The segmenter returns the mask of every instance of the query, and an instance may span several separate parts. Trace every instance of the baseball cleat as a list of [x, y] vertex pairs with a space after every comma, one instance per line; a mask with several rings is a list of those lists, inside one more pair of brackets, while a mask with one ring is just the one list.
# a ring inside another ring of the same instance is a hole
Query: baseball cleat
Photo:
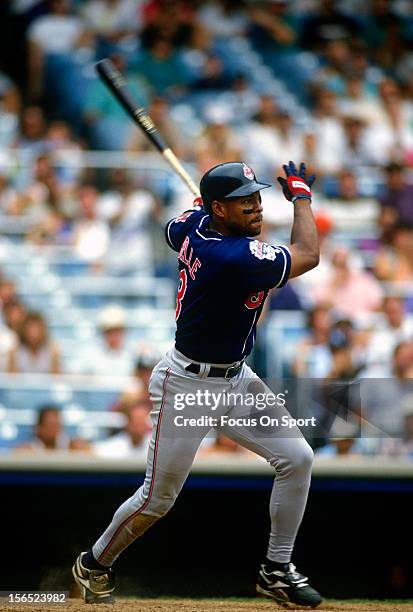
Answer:
[[111, 604], [115, 601], [112, 595], [115, 587], [114, 576], [114, 572], [109, 568], [105, 571], [95, 570], [91, 570], [85, 567], [82, 563], [82, 557], [87, 553], [83, 552], [78, 557], [72, 569], [73, 576], [76, 582], [79, 586], [81, 590], [82, 597], [86, 603], [105, 604]]
[[261, 565], [258, 579], [256, 589], [259, 594], [272, 598], [278, 603], [283, 604], [293, 603], [302, 606], [306, 606], [314, 608], [320, 604], [323, 600], [319, 593], [309, 585], [308, 578], [298, 573], [292, 563], [285, 565], [285, 571], [280, 570], [266, 571], [265, 565]]

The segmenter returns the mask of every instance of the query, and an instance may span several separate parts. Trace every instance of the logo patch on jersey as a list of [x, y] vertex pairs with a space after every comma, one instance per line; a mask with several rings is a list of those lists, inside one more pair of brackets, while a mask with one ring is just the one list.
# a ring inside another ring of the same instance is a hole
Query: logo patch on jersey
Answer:
[[266, 259], [273, 261], [276, 259], [276, 253], [279, 253], [281, 251], [279, 249], [275, 248], [267, 243], [264, 243], [257, 240], [254, 240], [249, 243], [249, 247], [252, 254], [256, 257], [261, 260]]
[[177, 223], [181, 222], [185, 222], [188, 217], [192, 214], [193, 214], [193, 211], [187, 211], [180, 216], [176, 218], [175, 218], [174, 222]]
[[265, 298], [265, 292], [263, 291], [259, 291], [250, 294], [244, 303], [245, 307], [249, 309], [257, 309], [263, 302]]
[[244, 176], [250, 180], [253, 180], [254, 178], [254, 174], [251, 168], [244, 163], [243, 164], [243, 170]]

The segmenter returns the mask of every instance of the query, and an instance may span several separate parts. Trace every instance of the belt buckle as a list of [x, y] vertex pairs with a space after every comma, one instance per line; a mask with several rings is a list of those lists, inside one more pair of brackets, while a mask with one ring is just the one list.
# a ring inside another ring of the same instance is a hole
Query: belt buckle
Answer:
[[[231, 378], [231, 377], [236, 375], [236, 373], [240, 370], [241, 366], [241, 364], [238, 364], [234, 366], [230, 366], [226, 371], [225, 375], [225, 379]], [[233, 371], [234, 371], [233, 375], [229, 374]]]

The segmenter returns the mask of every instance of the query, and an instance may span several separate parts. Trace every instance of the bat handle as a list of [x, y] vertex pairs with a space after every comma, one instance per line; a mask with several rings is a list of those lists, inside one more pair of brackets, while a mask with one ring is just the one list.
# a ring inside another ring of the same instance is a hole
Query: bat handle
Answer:
[[174, 169], [186, 184], [195, 197], [200, 197], [200, 193], [198, 188], [194, 182], [180, 162], [170, 148], [166, 148], [162, 153], [164, 157]]

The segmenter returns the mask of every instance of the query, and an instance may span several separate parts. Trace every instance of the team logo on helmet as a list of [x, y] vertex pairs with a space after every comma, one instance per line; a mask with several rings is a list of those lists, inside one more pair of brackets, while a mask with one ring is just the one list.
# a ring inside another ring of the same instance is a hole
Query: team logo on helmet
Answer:
[[254, 174], [251, 168], [244, 163], [241, 165], [243, 166], [243, 170], [244, 176], [250, 180], [254, 180]]

